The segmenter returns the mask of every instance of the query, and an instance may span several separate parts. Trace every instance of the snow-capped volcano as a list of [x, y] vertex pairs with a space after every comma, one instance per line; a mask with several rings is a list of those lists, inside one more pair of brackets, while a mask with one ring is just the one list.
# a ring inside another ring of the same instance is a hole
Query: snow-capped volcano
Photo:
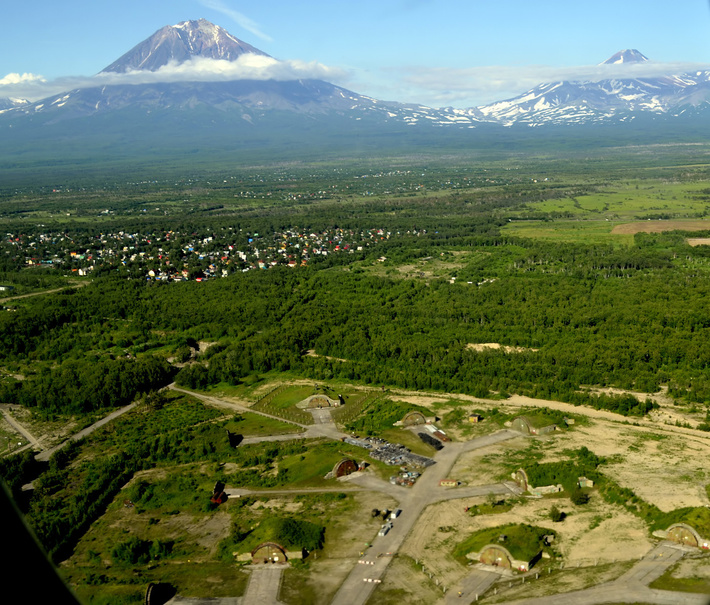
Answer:
[[[49, 97], [24, 108], [25, 115], [45, 116], [54, 122], [120, 110], [136, 110], [142, 113], [161, 111], [179, 111], [186, 114], [198, 108], [213, 110], [221, 114], [232, 112], [248, 121], [253, 118], [250, 112], [275, 110], [311, 114], [333, 111], [346, 112], [364, 108], [381, 110], [374, 100], [321, 80], [302, 75], [290, 76], [288, 62], [278, 61], [266, 53], [235, 37], [224, 29], [204, 19], [198, 19], [163, 27], [101, 71], [96, 78], [96, 86], [77, 89]], [[213, 61], [228, 61], [238, 67], [244, 57], [251, 68], [232, 72], [239, 75], [225, 76], [222, 67], [212, 72], [207, 64]], [[273, 69], [266, 77], [260, 72], [264, 67]]]
[[[0, 103], [0, 113], [15, 135], [27, 126], [37, 132], [48, 126], [61, 133], [116, 131], [127, 141], [165, 137], [166, 128], [195, 132], [197, 123], [202, 137], [227, 137], [231, 142], [247, 131], [256, 140], [279, 142], [286, 132], [334, 134], [346, 145], [350, 134], [368, 131], [384, 136], [390, 133], [445, 131], [480, 131], [521, 124], [525, 126], [621, 123], [645, 115], [669, 117], [710, 106], [710, 70], [662, 77], [638, 77], [648, 59], [637, 50], [623, 50], [595, 68], [611, 76], [597, 81], [564, 81], [542, 84], [512, 99], [469, 109], [432, 108], [419, 105], [380, 101], [337, 86], [317, 77], [295, 75], [288, 61], [279, 61], [204, 19], [164, 27], [96, 75], [96, 85], [69, 91], [33, 103], [14, 107]], [[243, 62], [257, 70], [275, 67], [279, 77], [243, 70]], [[221, 79], [211, 79], [210, 68], [216, 66]], [[221, 77], [226, 61], [230, 77]]]
[[131, 70], [140, 70], [155, 71], [171, 62], [181, 63], [194, 57], [232, 61], [244, 54], [254, 54], [268, 57], [269, 55], [229, 34], [226, 30], [204, 19], [198, 19], [163, 27], [101, 71], [124, 73]]
[[633, 63], [644, 63], [650, 60], [636, 49], [628, 49], [617, 52], [601, 64], [602, 65], [624, 64]]
[[[596, 81], [564, 81], [541, 84], [517, 97], [476, 108], [483, 120], [503, 124], [509, 126], [518, 123], [536, 126], [544, 124], [566, 124], [607, 123], [632, 119], [637, 115], [646, 114], [674, 116], [691, 109], [710, 106], [710, 71], [701, 71], [672, 75], [639, 77], [636, 66], [649, 62], [648, 58], [637, 50], [622, 50], [602, 63], [600, 67], [615, 66], [613, 77]], [[624, 68], [628, 65], [629, 77], [624, 77]]]

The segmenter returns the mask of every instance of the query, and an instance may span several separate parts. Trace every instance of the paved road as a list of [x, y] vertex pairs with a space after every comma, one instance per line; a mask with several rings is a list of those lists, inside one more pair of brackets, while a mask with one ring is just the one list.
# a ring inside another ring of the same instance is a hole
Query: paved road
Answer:
[[111, 413], [95, 423], [78, 432], [61, 444], [53, 448], [41, 452], [36, 456], [36, 460], [41, 461], [47, 461], [53, 453], [62, 448], [72, 441], [76, 441], [88, 435], [100, 427], [133, 409], [138, 404], [134, 402]]
[[505, 602], [498, 605], [599, 605], [607, 603], [623, 603], [652, 605], [710, 605], [710, 596], [706, 595], [665, 591], [650, 589], [644, 586], [622, 586], [615, 583], [609, 583], [585, 590], [542, 597]]
[[500, 574], [495, 572], [478, 569], [474, 569], [472, 573], [454, 590], [450, 590], [445, 596], [444, 601], [446, 605], [454, 605], [452, 604], [462, 605], [470, 603], [476, 599], [476, 595], [483, 595], [494, 583], [500, 579]]
[[[387, 535], [376, 537], [367, 553], [362, 559], [371, 564], [356, 564], [337, 592], [332, 602], [333, 605], [364, 605], [377, 585], [373, 580], [381, 580], [392, 558], [384, 555], [397, 552], [407, 537], [423, 511], [430, 504], [439, 500], [448, 493], [437, 485], [441, 479], [447, 478], [454, 464], [462, 453], [511, 439], [523, 437], [519, 433], [505, 430], [462, 443], [449, 443], [434, 456], [436, 463], [425, 470], [412, 488], [405, 490], [399, 500], [402, 512]], [[499, 489], [501, 493], [510, 493], [509, 488], [501, 484], [497, 486], [479, 486], [480, 495], [485, 495]]]
[[674, 543], [666, 542], [662, 542], [646, 554], [634, 567], [617, 579], [615, 583], [620, 584], [627, 584], [636, 583], [647, 585], [659, 578], [667, 569], [681, 559], [688, 551], [687, 549]]
[[284, 567], [279, 565], [252, 566], [251, 574], [243, 600], [245, 604], [272, 605], [278, 605], [281, 603], [278, 598], [282, 574]]

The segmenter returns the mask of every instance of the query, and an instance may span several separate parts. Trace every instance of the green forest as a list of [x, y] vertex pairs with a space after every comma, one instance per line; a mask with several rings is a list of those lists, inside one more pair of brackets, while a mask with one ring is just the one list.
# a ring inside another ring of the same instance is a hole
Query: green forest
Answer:
[[[204, 497], [216, 480], [253, 488], [314, 487], [342, 456], [363, 456], [339, 442], [294, 440], [234, 447], [230, 436], [257, 424], [163, 389], [172, 384], [204, 393], [241, 388], [249, 394], [277, 379], [350, 386], [354, 404], [340, 428], [363, 435], [380, 435], [410, 410], [429, 410], [379, 394], [391, 389], [456, 394], [503, 402], [514, 394], [616, 413], [620, 422], [637, 423], [658, 407], [652, 396], [663, 391], [679, 409], [692, 410], [699, 420], [693, 428], [710, 431], [710, 247], [690, 242], [709, 237], [707, 171], [670, 152], [658, 159], [658, 170], [624, 164], [616, 153], [592, 167], [512, 158], [487, 165], [417, 158], [413, 169], [379, 170], [368, 164], [337, 172], [329, 165], [263, 169], [241, 174], [188, 178], [170, 183], [70, 183], [55, 196], [39, 186], [0, 191], [0, 210], [5, 226], [0, 247], [0, 304], [0, 403], [22, 406], [37, 421], [82, 427], [134, 401], [137, 409], [39, 463], [30, 450], [0, 457], [0, 473], [54, 562], [64, 561], [134, 475], [152, 469], [187, 469], [176, 481], [133, 481], [127, 497], [139, 514], [209, 513], [217, 507]], [[621, 503], [652, 525], [666, 516], [596, 470], [604, 462], [585, 448], [572, 466], [562, 461], [525, 468], [533, 484], [562, 483], [569, 492], [582, 473], [598, 481], [606, 501]], [[253, 546], [279, 532], [319, 549], [329, 536], [316, 516], [298, 521], [285, 514], [259, 526], [249, 514], [234, 525], [220, 552]], [[180, 555], [181, 543], [158, 538], [124, 537], [109, 553], [114, 564], [130, 567]], [[662, 210], [673, 228], [615, 236], [614, 227], [648, 219]], [[444, 417], [452, 426], [463, 423], [464, 412], [455, 410]], [[353, 506], [344, 496], [334, 496], [327, 506]], [[31, 497], [21, 487], [35, 480]], [[488, 420], [498, 413], [481, 408]]]

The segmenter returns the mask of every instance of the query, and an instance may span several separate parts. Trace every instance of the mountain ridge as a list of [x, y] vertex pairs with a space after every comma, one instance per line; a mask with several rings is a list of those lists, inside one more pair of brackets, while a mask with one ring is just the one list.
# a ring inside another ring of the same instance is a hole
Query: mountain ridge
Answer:
[[[101, 71], [96, 86], [75, 89], [32, 103], [18, 104], [17, 100], [0, 103], [0, 154], [13, 166], [20, 147], [24, 157], [52, 163], [64, 145], [68, 151], [65, 157], [95, 158], [99, 154], [127, 157], [143, 154], [172, 154], [181, 143], [195, 154], [240, 152], [250, 148], [287, 150], [299, 156], [310, 145], [312, 149], [394, 149], [437, 147], [468, 148], [486, 143], [506, 145], [517, 139], [529, 144], [526, 130], [543, 128], [559, 141], [559, 127], [600, 142], [642, 136], [660, 142], [681, 131], [694, 140], [710, 127], [710, 70], [659, 78], [617, 77], [626, 67], [615, 62], [645, 63], [649, 60], [637, 50], [620, 51], [608, 59], [616, 78], [596, 81], [562, 81], [542, 84], [512, 99], [473, 108], [433, 108], [413, 103], [385, 102], [315, 78], [202, 80], [158, 81], [173, 66], [211, 59], [239, 64], [247, 54], [273, 65], [278, 61], [203, 19], [162, 28]], [[133, 79], [136, 74], [146, 76], [148, 81]], [[603, 125], [604, 137], [593, 131]], [[608, 129], [621, 128], [619, 137]]]

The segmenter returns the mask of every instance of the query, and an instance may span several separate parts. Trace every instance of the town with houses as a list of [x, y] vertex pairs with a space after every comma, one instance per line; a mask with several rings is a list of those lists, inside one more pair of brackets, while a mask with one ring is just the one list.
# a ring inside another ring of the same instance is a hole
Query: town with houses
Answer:
[[357, 231], [336, 228], [315, 232], [293, 229], [262, 235], [228, 227], [202, 232], [170, 231], [132, 232], [120, 231], [95, 233], [44, 231], [37, 226], [33, 231], [22, 233], [4, 233], [0, 244], [5, 260], [29, 267], [50, 267], [79, 276], [88, 276], [96, 272], [119, 270], [129, 278], [165, 281], [201, 280], [226, 277], [235, 272], [265, 269], [279, 265], [293, 267], [306, 265], [314, 259], [335, 255], [360, 253], [382, 241], [395, 237], [421, 235], [426, 231], [390, 232], [380, 228]]

